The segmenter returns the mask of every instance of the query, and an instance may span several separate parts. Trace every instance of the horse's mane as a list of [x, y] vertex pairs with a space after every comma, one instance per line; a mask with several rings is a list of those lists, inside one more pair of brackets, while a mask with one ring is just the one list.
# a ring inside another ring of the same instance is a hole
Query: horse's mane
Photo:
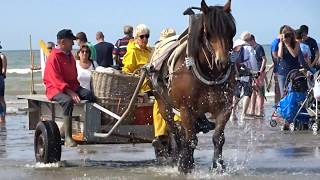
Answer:
[[[228, 13], [223, 10], [223, 6], [210, 6], [209, 9], [208, 13], [204, 19], [205, 14], [199, 14], [195, 15], [194, 19], [192, 22], [192, 28], [190, 29], [189, 40], [188, 47], [189, 45], [189, 50], [190, 54], [189, 55], [195, 58], [198, 58], [199, 56], [200, 49], [203, 42], [203, 38], [204, 30], [203, 32], [204, 27], [203, 24], [206, 23], [207, 37], [208, 40], [212, 39], [213, 36], [219, 37], [221, 38], [234, 37], [236, 33], [236, 28], [235, 21], [231, 13]], [[231, 42], [232, 45], [232, 39], [227, 40]]]

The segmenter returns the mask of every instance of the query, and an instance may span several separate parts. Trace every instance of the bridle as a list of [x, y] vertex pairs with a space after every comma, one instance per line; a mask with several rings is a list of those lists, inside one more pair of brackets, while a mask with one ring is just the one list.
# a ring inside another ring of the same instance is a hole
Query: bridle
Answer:
[[206, 49], [208, 50], [211, 56], [211, 63], [204, 49], [204, 47], [201, 48], [207, 62], [210, 69], [213, 70], [214, 66], [215, 59], [216, 55], [215, 57], [215, 51], [210, 44], [209, 40], [208, 42], [206, 31], [204, 29], [204, 34], [202, 39], [203, 39]]

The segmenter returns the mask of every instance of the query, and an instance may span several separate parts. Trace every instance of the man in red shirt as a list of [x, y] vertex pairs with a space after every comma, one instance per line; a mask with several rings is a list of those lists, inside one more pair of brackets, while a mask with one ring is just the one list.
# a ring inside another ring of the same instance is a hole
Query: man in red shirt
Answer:
[[94, 97], [91, 91], [88, 90], [81, 87], [77, 79], [77, 74], [76, 63], [71, 51], [74, 44], [73, 42], [76, 38], [73, 34], [71, 30], [67, 29], [60, 30], [57, 35], [57, 41], [58, 47], [53, 49], [48, 58], [46, 63], [46, 67], [44, 72], [44, 76], [43, 80], [46, 88], [46, 95], [49, 100], [53, 100], [58, 102], [63, 108], [65, 140], [65, 146], [73, 147], [77, 145], [75, 141], [72, 138], [72, 119], [73, 103], [79, 103], [81, 99], [93, 101]]

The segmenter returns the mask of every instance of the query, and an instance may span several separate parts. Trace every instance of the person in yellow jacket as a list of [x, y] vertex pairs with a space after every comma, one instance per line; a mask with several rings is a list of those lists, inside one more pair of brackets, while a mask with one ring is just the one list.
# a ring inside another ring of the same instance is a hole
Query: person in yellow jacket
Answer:
[[[142, 24], [139, 24], [134, 31], [134, 39], [130, 40], [127, 47], [127, 51], [123, 59], [123, 64], [122, 71], [128, 73], [132, 73], [142, 67], [146, 64], [148, 63], [152, 50], [152, 49], [148, 47], [148, 39], [150, 35], [150, 31], [146, 25]], [[147, 85], [147, 81], [145, 81], [142, 86], [141, 91], [142, 92], [146, 92], [151, 91], [151, 88]]]
[[[150, 35], [150, 31], [146, 25], [142, 24], [139, 24], [135, 29], [133, 34], [134, 38], [134, 39], [130, 40], [128, 44], [127, 51], [123, 59], [123, 65], [122, 70], [123, 72], [132, 73], [143, 66], [148, 63], [151, 55], [151, 48], [148, 47], [148, 39]], [[156, 141], [160, 138], [158, 137], [165, 138], [166, 138], [166, 123], [164, 119], [162, 117], [159, 111], [159, 109], [157, 101], [154, 102], [153, 111], [153, 121], [155, 134], [155, 138], [154, 142], [158, 142]], [[151, 89], [148, 85], [146, 80], [142, 86], [141, 91], [142, 92], [146, 93], [151, 91]]]
[[[148, 39], [150, 35], [150, 31], [146, 25], [142, 24], [139, 24], [135, 29], [133, 35], [134, 35], [134, 39], [130, 40], [128, 44], [127, 51], [123, 59], [123, 64], [122, 71], [128, 73], [132, 73], [146, 64], [147, 64], [151, 55], [152, 49], [147, 46], [148, 44]], [[157, 102], [155, 101], [153, 109], [153, 116], [155, 132], [155, 137], [161, 136], [166, 134], [166, 125], [165, 121], [160, 114]], [[142, 86], [141, 91], [142, 92], [146, 93], [151, 91], [151, 89], [148, 85], [146, 80]]]

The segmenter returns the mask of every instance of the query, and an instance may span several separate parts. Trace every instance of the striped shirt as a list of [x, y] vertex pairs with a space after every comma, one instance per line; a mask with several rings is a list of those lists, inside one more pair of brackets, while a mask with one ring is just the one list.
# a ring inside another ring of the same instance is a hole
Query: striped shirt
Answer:
[[117, 42], [115, 44], [113, 52], [113, 55], [116, 56], [116, 62], [120, 62], [121, 64], [120, 63], [121, 68], [123, 66], [122, 62], [123, 60], [123, 56], [126, 54], [127, 50], [127, 46], [130, 39], [132, 39], [132, 37], [131, 37], [126, 36], [122, 38], [117, 40]]

